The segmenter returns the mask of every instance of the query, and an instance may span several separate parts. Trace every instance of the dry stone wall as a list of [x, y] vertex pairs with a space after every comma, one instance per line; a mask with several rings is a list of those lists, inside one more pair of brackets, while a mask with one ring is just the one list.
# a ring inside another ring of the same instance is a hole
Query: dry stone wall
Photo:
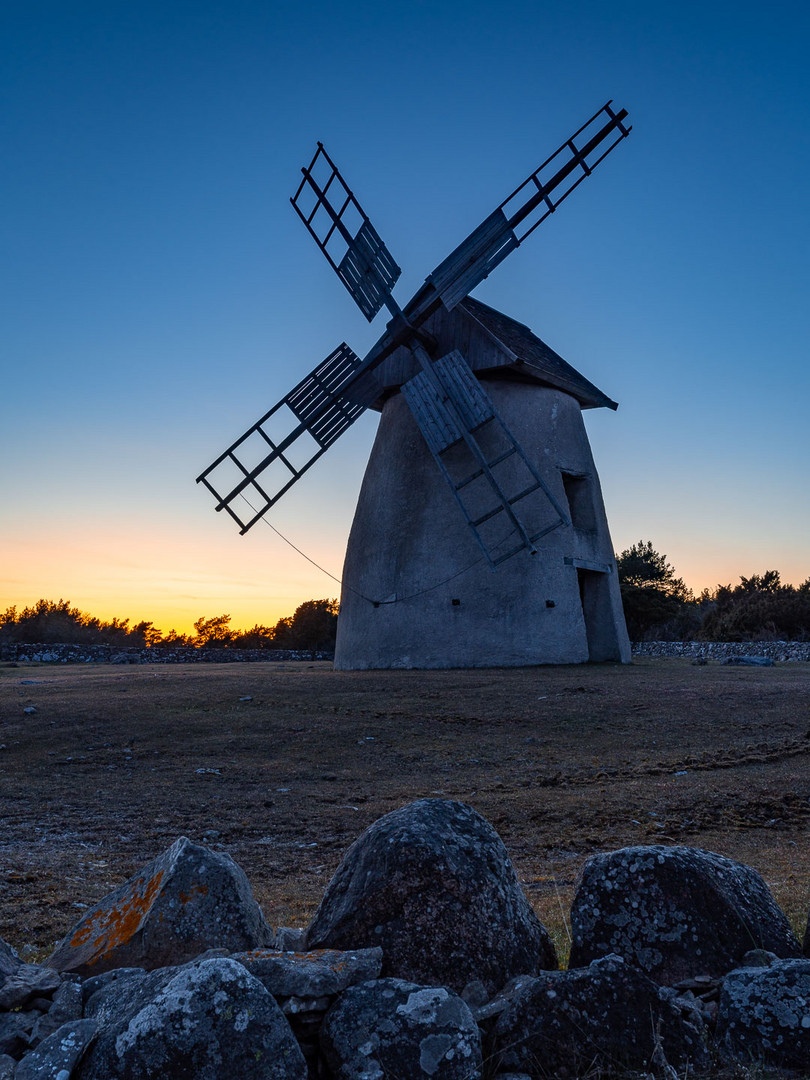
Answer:
[[[126, 648], [100, 645], [0, 643], [0, 660], [8, 662], [148, 664], [167, 664], [333, 660], [335, 654], [330, 651], [262, 649], [216, 649], [181, 647]], [[632, 643], [632, 655], [638, 657], [688, 658], [699, 662], [723, 662], [740, 657], [757, 657], [775, 662], [810, 661], [810, 642], [769, 641], [762, 642], [683, 642], [656, 641]]]
[[[682, 1080], [704, 1077], [808, 1076], [810, 1065], [810, 947], [803, 951], [760, 877], [749, 868], [695, 848], [650, 846], [595, 856], [586, 866], [571, 912], [576, 946], [569, 970], [558, 970], [554, 952], [524, 899], [500, 837], [472, 808], [451, 800], [419, 800], [376, 821], [355, 843], [326, 891], [328, 901], [307, 930], [269, 929], [252, 896], [244, 873], [226, 857], [182, 839], [85, 915], [44, 965], [26, 964], [0, 940], [0, 1080], [150, 1080], [165, 1078], [272, 1080], [541, 1080], [582, 1077]], [[327, 924], [340, 928], [340, 948], [319, 948]], [[374, 920], [361, 918], [370, 890], [376, 896]], [[401, 889], [403, 868], [410, 868], [419, 888]], [[421, 974], [415, 979], [408, 937]]]
[[303, 650], [166, 647], [129, 648], [101, 645], [79, 645], [66, 643], [40, 644], [8, 643], [0, 646], [0, 660], [11, 662], [146, 664], [168, 664], [332, 660], [334, 653], [329, 651]]
[[778, 641], [732, 642], [712, 642], [698, 641], [687, 642], [653, 641], [632, 643], [632, 656], [639, 656], [685, 658], [701, 661], [713, 661], [721, 663], [734, 658], [747, 657], [757, 657], [777, 662], [810, 661], [810, 642]]

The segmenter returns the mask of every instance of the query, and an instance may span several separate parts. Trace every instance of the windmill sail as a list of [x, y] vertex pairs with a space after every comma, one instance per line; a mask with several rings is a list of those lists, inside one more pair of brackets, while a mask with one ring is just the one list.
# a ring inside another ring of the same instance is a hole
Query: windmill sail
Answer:
[[290, 201], [332, 267], [338, 275], [366, 318], [371, 322], [389, 297], [401, 271], [320, 142], [310, 167], [302, 169], [304, 179]]
[[614, 111], [609, 102], [564, 143], [507, 198], [427, 279], [439, 294], [446, 308], [450, 311], [473, 290], [504, 258], [527, 238], [593, 170], [632, 129], [624, 124], [627, 110]]
[[492, 401], [459, 352], [455, 350], [435, 362], [429, 370], [423, 370], [402, 386], [402, 392], [436, 463], [492, 569], [524, 549], [532, 551], [534, 542], [569, 519], [495, 408]]
[[[343, 343], [289, 393], [245, 432], [197, 478], [217, 499], [217, 511], [225, 509], [240, 527], [241, 534], [247, 532], [267, 511], [355, 421], [380, 392], [360, 359], [347, 344]], [[249, 514], [241, 512], [242, 503], [233, 504], [240, 495]]]

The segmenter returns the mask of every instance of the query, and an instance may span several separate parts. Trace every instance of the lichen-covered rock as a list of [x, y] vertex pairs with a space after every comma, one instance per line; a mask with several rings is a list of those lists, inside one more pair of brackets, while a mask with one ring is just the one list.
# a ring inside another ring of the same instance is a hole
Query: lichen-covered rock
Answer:
[[490, 994], [514, 975], [558, 967], [553, 943], [526, 900], [504, 846], [496, 831], [471, 807], [454, 801], [425, 798], [399, 809], [374, 822], [347, 851], [324, 896], [307, 935], [308, 947], [347, 950], [378, 946], [383, 948], [383, 973], [429, 985], [446, 985], [459, 992], [471, 979], [480, 979]]
[[[139, 980], [146, 976], [144, 968], [116, 968], [88, 978], [81, 982], [84, 1015], [94, 1015], [94, 1011], [107, 993], [117, 993], [125, 982], [132, 980]], [[112, 988], [116, 984], [115, 990], [107, 988]]]
[[547, 973], [521, 981], [495, 1025], [495, 1059], [501, 1071], [527, 1072], [532, 1078], [579, 1076], [591, 1072], [603, 1076], [630, 1069], [645, 1069], [665, 1065], [699, 1071], [710, 1064], [703, 1025], [698, 1012], [668, 989], [660, 986], [615, 955], [594, 961], [587, 968]]
[[272, 946], [273, 935], [253, 897], [246, 875], [229, 856], [192, 843], [182, 836], [165, 852], [85, 914], [60, 943], [45, 963], [57, 970], [89, 975], [120, 967], [135, 966], [151, 969], [191, 960], [210, 947], [224, 947], [233, 951]]
[[65, 1024], [81, 1019], [83, 1010], [83, 997], [81, 985], [77, 977], [75, 983], [67, 976], [54, 994], [50, 1009], [37, 1020], [32, 1031], [31, 1040], [32, 1046], [37, 1046]]
[[468, 1007], [459, 996], [442, 987], [426, 987], [397, 979], [387, 978], [361, 984], [345, 991], [326, 1015], [320, 1034], [320, 1047], [331, 1073], [338, 1080], [383, 1080], [387, 1078], [447, 1080], [481, 1080], [482, 1060], [480, 1033]]
[[223, 958], [193, 962], [179, 968], [152, 972], [142, 980], [127, 980], [121, 985], [122, 999], [118, 1009], [99, 1014], [101, 1028], [96, 1042], [79, 1064], [74, 1080], [154, 1080], [158, 1077], [200, 1080], [220, 1080], [225, 1076], [248, 1080], [307, 1080], [305, 1060], [278, 1005], [255, 977], [234, 960]]
[[722, 1055], [731, 1060], [756, 1061], [772, 1067], [810, 1070], [810, 959], [777, 960], [768, 967], [742, 968], [730, 972], [722, 982], [716, 1036]]
[[12, 1080], [18, 1064], [15, 1059], [4, 1053], [0, 1053], [0, 1080]]
[[235, 954], [232, 958], [244, 965], [265, 987], [275, 997], [321, 998], [335, 995], [355, 984], [378, 978], [382, 965], [382, 949], [374, 948], [347, 952], [325, 949], [306, 952], [282, 952], [274, 950], [256, 950]]
[[582, 967], [599, 957], [615, 952], [658, 981], [670, 985], [696, 974], [722, 975], [738, 964], [746, 952], [757, 946], [784, 958], [799, 955], [799, 945], [784, 914], [779, 909], [760, 875], [752, 868], [711, 852], [683, 846], [669, 847], [655, 845], [630, 847], [588, 859], [571, 910], [572, 934], [571, 967]]
[[35, 1049], [26, 1054], [21, 1061], [14, 1075], [15, 1080], [67, 1080], [78, 1062], [94, 1037], [97, 1029], [97, 1021], [90, 1019], [79, 1019], [66, 1023], [58, 1028]]
[[25, 964], [20, 964], [14, 973], [6, 976], [0, 985], [0, 1010], [9, 1010], [21, 1008], [34, 998], [50, 996], [60, 985], [61, 979], [58, 973], [44, 966]]

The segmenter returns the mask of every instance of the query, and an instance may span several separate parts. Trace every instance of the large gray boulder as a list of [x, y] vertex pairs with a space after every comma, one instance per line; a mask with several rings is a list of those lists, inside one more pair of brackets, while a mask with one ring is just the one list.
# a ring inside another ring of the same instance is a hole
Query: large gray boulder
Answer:
[[720, 976], [739, 964], [747, 951], [759, 947], [784, 958], [800, 955], [799, 945], [784, 914], [778, 907], [760, 875], [754, 869], [712, 852], [681, 846], [668, 847], [653, 845], [632, 847], [594, 856], [587, 861], [571, 910], [572, 936], [570, 967], [582, 967], [599, 957], [615, 952], [658, 981], [670, 985], [697, 974]]
[[373, 823], [348, 850], [327, 889], [307, 934], [308, 947], [348, 950], [379, 946], [383, 949], [383, 973], [427, 985], [445, 985], [459, 992], [472, 979], [479, 979], [491, 994], [514, 975], [558, 967], [552, 941], [526, 900], [504, 846], [496, 831], [470, 806], [450, 800], [423, 799], [392, 812]]
[[72, 1080], [155, 1080], [158, 1076], [178, 1080], [221, 1080], [225, 1076], [248, 1080], [307, 1080], [305, 1060], [278, 1005], [257, 979], [238, 963], [226, 957], [193, 962], [179, 968], [152, 972], [143, 979], [121, 982], [121, 997], [116, 1008], [112, 1002], [97, 1017], [101, 1027], [96, 1042], [80, 1063]]
[[274, 937], [254, 899], [246, 875], [229, 856], [195, 844], [182, 836], [165, 852], [87, 912], [58, 945], [46, 962], [52, 968], [91, 976], [115, 968], [136, 966], [151, 969], [182, 963], [215, 946], [237, 951], [270, 946]]
[[616, 955], [594, 961], [588, 968], [547, 973], [520, 981], [495, 1026], [495, 1061], [501, 1071], [528, 1073], [531, 1078], [591, 1075], [626, 1075], [626, 1069], [689, 1068], [689, 1075], [710, 1065], [703, 1024], [697, 1010], [675, 996], [674, 992], [658, 985]]
[[382, 1080], [386, 1077], [416, 1080], [429, 1077], [433, 1080], [481, 1080], [482, 1056], [480, 1032], [468, 1007], [460, 997], [443, 987], [427, 987], [392, 978], [363, 983], [344, 992], [326, 1015], [320, 1034], [320, 1047], [331, 1074], [338, 1080]]
[[810, 959], [777, 960], [767, 967], [741, 968], [730, 972], [723, 981], [720, 996], [716, 1036], [722, 1054], [726, 1059], [759, 1062], [770, 1067], [802, 1070], [804, 1076], [810, 1068]]

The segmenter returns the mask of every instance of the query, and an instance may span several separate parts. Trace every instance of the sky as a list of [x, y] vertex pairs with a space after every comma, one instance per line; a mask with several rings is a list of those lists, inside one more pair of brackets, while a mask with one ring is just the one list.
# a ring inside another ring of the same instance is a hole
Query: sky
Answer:
[[[796, 585], [810, 576], [808, 486], [810, 371], [806, 348], [810, 261], [810, 64], [810, 6], [800, 2], [466, 1], [323, 2], [6, 0], [0, 7], [0, 220], [0, 608], [60, 597], [97, 616], [153, 620], [161, 629], [189, 630], [194, 619], [229, 613], [234, 626], [271, 625], [306, 599], [337, 596], [340, 587], [261, 523], [243, 537], [194, 479], [216, 456], [344, 339], [361, 356], [384, 328], [383, 314], [369, 327], [288, 204], [318, 139], [324, 142], [404, 272], [395, 293], [402, 305], [428, 273], [545, 158], [608, 99], [629, 110], [633, 132], [551, 218], [473, 294], [525, 323], [621, 406], [585, 413], [616, 551], [648, 538], [695, 591], [773, 568]], [[367, 412], [270, 513], [270, 524], [307, 556], [339, 579], [351, 518], [378, 417]]]

